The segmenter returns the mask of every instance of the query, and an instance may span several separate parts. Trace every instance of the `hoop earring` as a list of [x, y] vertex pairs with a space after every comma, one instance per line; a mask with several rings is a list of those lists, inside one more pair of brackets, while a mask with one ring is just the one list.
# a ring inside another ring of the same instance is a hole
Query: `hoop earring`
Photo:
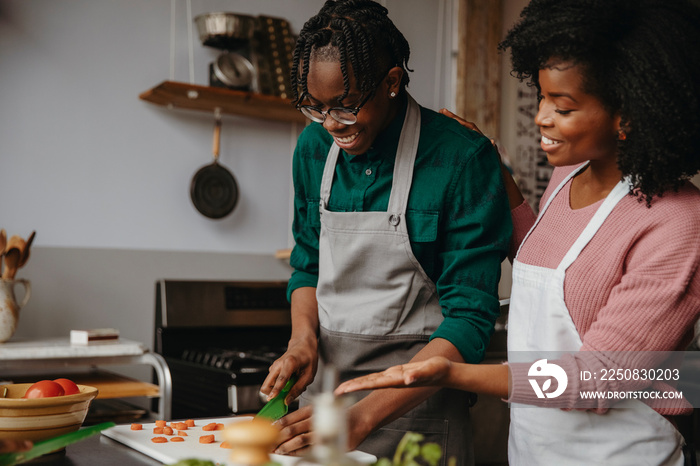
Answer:
[[627, 136], [625, 132], [621, 129], [619, 130], [618, 131], [618, 140], [622, 141], [626, 140]]
[[390, 98], [394, 98], [396, 97], [396, 93], [392, 91], [389, 96]]

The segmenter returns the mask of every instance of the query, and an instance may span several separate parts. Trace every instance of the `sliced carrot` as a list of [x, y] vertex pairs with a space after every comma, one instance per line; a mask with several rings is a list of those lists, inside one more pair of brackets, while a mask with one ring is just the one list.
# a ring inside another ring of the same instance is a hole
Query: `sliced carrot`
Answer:
[[185, 421], [185, 424], [189, 427], [194, 427], [195, 425], [195, 424], [194, 420], [190, 419], [189, 419]]
[[230, 444], [226, 441], [223, 441], [220, 445], [221, 448], [228, 448], [228, 449], [232, 448]]
[[216, 430], [217, 424], [215, 423], [210, 423], [202, 427], [202, 430], [207, 431], [211, 431]]
[[187, 430], [188, 428], [187, 424], [183, 422], [178, 422], [176, 423], [172, 423], [171, 425], [174, 429], [181, 430]]
[[223, 430], [224, 428], [224, 424], [222, 423], [217, 423], [215, 429], [216, 430]]
[[143, 425], [138, 423], [132, 423], [130, 429], [133, 430], [141, 430], [143, 429]]
[[162, 427], [154, 427], [153, 432], [155, 434], [163, 434], [164, 432], [164, 428]]
[[214, 443], [215, 439], [215, 436], [213, 435], [203, 435], [205, 436], [200, 436], [199, 441], [199, 443], [205, 444]]
[[154, 443], [167, 443], [167, 438], [163, 437], [155, 437], [150, 440]]
[[156, 420], [155, 423], [156, 426], [159, 427], [165, 427], [167, 424], [168, 423], [164, 420]]
[[173, 435], [173, 429], [170, 427], [167, 426], [163, 428], [163, 433], [167, 435]]
[[170, 440], [172, 442], [184, 442], [185, 440], [185, 439], [181, 437], [175, 436], [176, 437], [171, 437]]

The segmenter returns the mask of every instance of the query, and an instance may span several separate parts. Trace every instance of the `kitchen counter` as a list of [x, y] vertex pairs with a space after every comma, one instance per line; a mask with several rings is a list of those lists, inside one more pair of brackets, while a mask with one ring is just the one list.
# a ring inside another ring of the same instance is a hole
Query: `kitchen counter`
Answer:
[[126, 466], [162, 466], [162, 463], [102, 435], [96, 435], [82, 441], [66, 447], [64, 451], [51, 454], [34, 460], [26, 464], [48, 466]]

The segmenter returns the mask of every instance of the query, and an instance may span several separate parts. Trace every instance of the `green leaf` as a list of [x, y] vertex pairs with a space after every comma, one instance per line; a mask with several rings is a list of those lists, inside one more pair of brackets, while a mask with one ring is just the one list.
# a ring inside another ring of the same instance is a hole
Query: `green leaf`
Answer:
[[436, 443], [424, 443], [421, 448], [421, 455], [426, 462], [431, 466], [436, 466], [439, 462], [442, 455], [441, 447]]
[[217, 466], [211, 461], [192, 458], [187, 459], [183, 459], [177, 462], [170, 465], [171, 466]]
[[373, 466], [392, 466], [392, 462], [387, 458], [380, 458], [378, 461], [373, 464]]
[[[422, 444], [424, 437], [421, 433], [407, 432], [399, 443], [396, 450], [392, 461], [386, 458], [382, 458], [375, 462], [373, 466], [423, 466], [426, 464], [429, 466], [437, 466], [442, 455], [441, 447], [437, 443], [429, 442]], [[454, 458], [450, 458], [449, 462], [449, 466], [456, 466], [456, 462]]]
[[406, 446], [404, 456], [405, 461], [412, 460], [417, 456], [420, 454], [420, 445], [417, 443], [407, 443]]

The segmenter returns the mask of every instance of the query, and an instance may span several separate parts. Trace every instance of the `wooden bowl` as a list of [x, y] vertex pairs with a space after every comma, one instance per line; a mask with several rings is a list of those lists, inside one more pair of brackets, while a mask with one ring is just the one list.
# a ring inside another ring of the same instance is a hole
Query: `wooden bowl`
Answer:
[[27, 439], [33, 441], [43, 440], [66, 433], [78, 430], [81, 426], [86, 416], [90, 403], [98, 395], [98, 390], [94, 387], [78, 385], [80, 392], [76, 394], [53, 397], [28, 399], [21, 398], [32, 384], [27, 382], [22, 384], [12, 384], [0, 386], [0, 390], [8, 389], [6, 397], [0, 399], [0, 439]]

